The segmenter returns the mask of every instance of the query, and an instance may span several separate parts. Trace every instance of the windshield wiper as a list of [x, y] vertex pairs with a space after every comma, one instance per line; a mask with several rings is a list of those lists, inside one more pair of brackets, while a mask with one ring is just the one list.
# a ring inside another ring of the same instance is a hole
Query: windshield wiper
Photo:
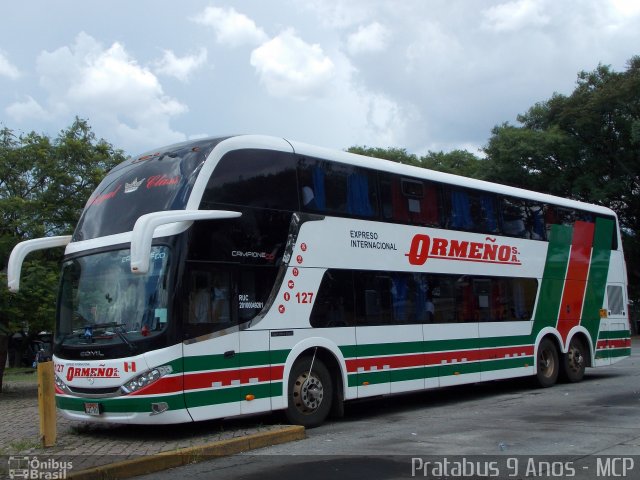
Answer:
[[133, 353], [136, 349], [136, 345], [131, 342], [126, 336], [126, 332], [124, 330], [124, 324], [116, 324], [112, 326], [115, 326], [114, 330], [115, 332], [118, 336], [129, 348]]
[[122, 330], [124, 330], [125, 324], [120, 323], [116, 322], [108, 322], [106, 323], [96, 324], [92, 325], [88, 325], [83, 328], [88, 329], [104, 329], [114, 327], [114, 332], [129, 348], [132, 352], [137, 349], [136, 345], [131, 342], [126, 336], [126, 333]]

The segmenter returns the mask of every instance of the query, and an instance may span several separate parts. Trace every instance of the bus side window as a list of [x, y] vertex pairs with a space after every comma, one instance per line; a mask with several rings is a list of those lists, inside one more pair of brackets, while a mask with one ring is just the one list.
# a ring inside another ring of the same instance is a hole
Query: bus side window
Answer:
[[495, 195], [461, 188], [450, 188], [448, 198], [448, 219], [447, 226], [453, 229], [486, 233], [497, 233], [498, 227], [496, 208], [496, 199]]
[[310, 323], [313, 328], [327, 328], [353, 326], [354, 321], [353, 286], [352, 273], [350, 270], [327, 270], [324, 275], [310, 317]]
[[380, 175], [380, 193], [382, 204], [383, 218], [392, 222], [407, 223], [416, 225], [435, 226], [440, 226], [440, 189], [438, 184], [421, 180], [405, 178], [394, 175]]
[[232, 150], [223, 156], [212, 173], [202, 198], [202, 208], [207, 208], [211, 204], [228, 204], [262, 208], [278, 209], [292, 211], [298, 209], [298, 200], [296, 190], [296, 180], [295, 161], [292, 154], [276, 151], [256, 149]]
[[272, 289], [274, 285], [278, 269], [270, 266], [263, 266], [259, 267], [241, 267], [238, 279], [238, 321], [241, 323], [251, 320], [262, 311], [266, 304]]
[[212, 319], [211, 306], [211, 292], [210, 279], [208, 273], [204, 272], [193, 272], [190, 281], [191, 287], [189, 297], [189, 324], [201, 324], [210, 323]]
[[230, 326], [233, 322], [231, 304], [231, 275], [229, 271], [201, 270], [192, 270], [189, 275], [188, 280], [189, 289], [188, 296], [187, 329], [187, 333], [195, 335], [203, 335]]
[[303, 210], [312, 212], [345, 214], [359, 217], [370, 218], [377, 215], [377, 196], [376, 189], [377, 185], [375, 173], [361, 168], [343, 164], [310, 158], [301, 158], [298, 165], [298, 182], [300, 186], [300, 201]]
[[527, 202], [527, 219], [526, 224], [527, 232], [527, 238], [535, 240], [546, 240], [546, 231], [544, 215], [544, 206], [541, 204]]
[[506, 198], [502, 198], [501, 201], [502, 228], [505, 235], [523, 238], [526, 238], [527, 234], [527, 212], [526, 203], [522, 200]]

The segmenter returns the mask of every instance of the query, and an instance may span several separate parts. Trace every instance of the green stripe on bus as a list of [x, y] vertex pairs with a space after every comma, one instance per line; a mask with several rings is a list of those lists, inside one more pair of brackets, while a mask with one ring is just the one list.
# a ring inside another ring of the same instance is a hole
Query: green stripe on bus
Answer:
[[630, 338], [630, 330], [617, 330], [615, 331], [604, 331], [600, 332], [599, 339], [600, 340], [626, 339]]
[[190, 408], [236, 402], [245, 400], [246, 395], [254, 395], [255, 399], [266, 398], [282, 394], [282, 382], [271, 384], [267, 383], [252, 385], [243, 385], [239, 387], [191, 392], [185, 392], [186, 401], [188, 408]]
[[516, 358], [510, 358], [487, 361], [452, 364], [413, 368], [381, 371], [354, 373], [348, 375], [348, 386], [353, 387], [364, 386], [365, 383], [371, 385], [423, 379], [493, 371], [527, 367], [533, 366], [534, 361], [534, 357], [520, 357]]
[[534, 336], [544, 328], [556, 326], [569, 258], [570, 248], [572, 240], [572, 228], [564, 225], [552, 225], [550, 231], [547, 255], [535, 313], [533, 331]]
[[621, 348], [619, 349], [612, 349], [598, 350], [596, 353], [596, 359], [610, 358], [614, 358], [627, 356], [631, 356], [631, 348]]
[[353, 345], [341, 346], [340, 349], [345, 358], [370, 357], [389, 355], [397, 355], [417, 353], [422, 353], [424, 346], [422, 341], [415, 342], [387, 343], [373, 344]]
[[595, 225], [594, 242], [589, 272], [585, 294], [585, 298], [582, 316], [581, 323], [588, 331], [592, 339], [597, 339], [600, 322], [600, 310], [603, 305], [610, 260], [614, 224], [613, 220], [602, 218], [597, 218]]
[[152, 412], [151, 403], [166, 402], [169, 406], [169, 410], [177, 410], [185, 408], [184, 398], [182, 393], [173, 395], [148, 397], [133, 397], [106, 399], [96, 399], [72, 398], [60, 396], [56, 396], [56, 406], [60, 409], [78, 411], [84, 412], [84, 405], [86, 402], [102, 404], [103, 413], [129, 413]]
[[193, 356], [184, 357], [184, 370], [186, 373], [208, 370], [231, 369], [258, 366], [266, 366], [278, 363], [284, 363], [290, 350], [276, 350], [270, 351], [249, 352], [239, 353], [232, 357], [225, 358], [224, 354]]
[[515, 368], [532, 367], [534, 363], [534, 357], [519, 357], [517, 358], [513, 358], [494, 360], [483, 362], [482, 368], [482, 372], [487, 372], [499, 370], [503, 370]]
[[356, 345], [341, 346], [340, 349], [345, 359], [356, 358], [422, 353], [429, 353], [447, 351], [456, 351], [503, 347], [532, 345], [534, 340], [533, 335], [523, 335], [519, 336], [515, 336], [480, 338], [470, 338], [411, 342]]

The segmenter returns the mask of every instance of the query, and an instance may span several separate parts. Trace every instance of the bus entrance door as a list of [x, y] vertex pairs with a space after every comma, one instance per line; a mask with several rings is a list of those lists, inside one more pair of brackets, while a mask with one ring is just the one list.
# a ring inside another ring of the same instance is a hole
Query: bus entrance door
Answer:
[[223, 335], [212, 339], [183, 344], [185, 374], [184, 375], [185, 402], [189, 412], [194, 421], [237, 415], [241, 413], [240, 408], [241, 382], [239, 370], [239, 340], [238, 335]]
[[237, 333], [232, 333], [233, 327], [231, 304], [232, 296], [231, 272], [219, 268], [215, 270], [200, 267], [187, 272], [188, 308], [183, 325], [186, 340], [183, 342], [185, 403], [194, 421], [237, 415], [241, 414], [240, 403], [242, 395], [242, 373], [239, 369], [240, 363], [240, 341]]

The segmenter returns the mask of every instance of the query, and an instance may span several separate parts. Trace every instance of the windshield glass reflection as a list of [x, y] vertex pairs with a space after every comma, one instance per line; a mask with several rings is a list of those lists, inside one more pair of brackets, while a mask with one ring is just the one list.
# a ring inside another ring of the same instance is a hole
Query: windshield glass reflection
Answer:
[[156, 246], [151, 248], [151, 258], [149, 274], [143, 275], [134, 275], [130, 270], [130, 253], [129, 249], [91, 255], [70, 260], [63, 264], [63, 270], [56, 336], [56, 343], [66, 345], [109, 344], [124, 343], [133, 348], [137, 340], [160, 334], [166, 327], [168, 322], [168, 295], [167, 276], [169, 251], [167, 247]]

